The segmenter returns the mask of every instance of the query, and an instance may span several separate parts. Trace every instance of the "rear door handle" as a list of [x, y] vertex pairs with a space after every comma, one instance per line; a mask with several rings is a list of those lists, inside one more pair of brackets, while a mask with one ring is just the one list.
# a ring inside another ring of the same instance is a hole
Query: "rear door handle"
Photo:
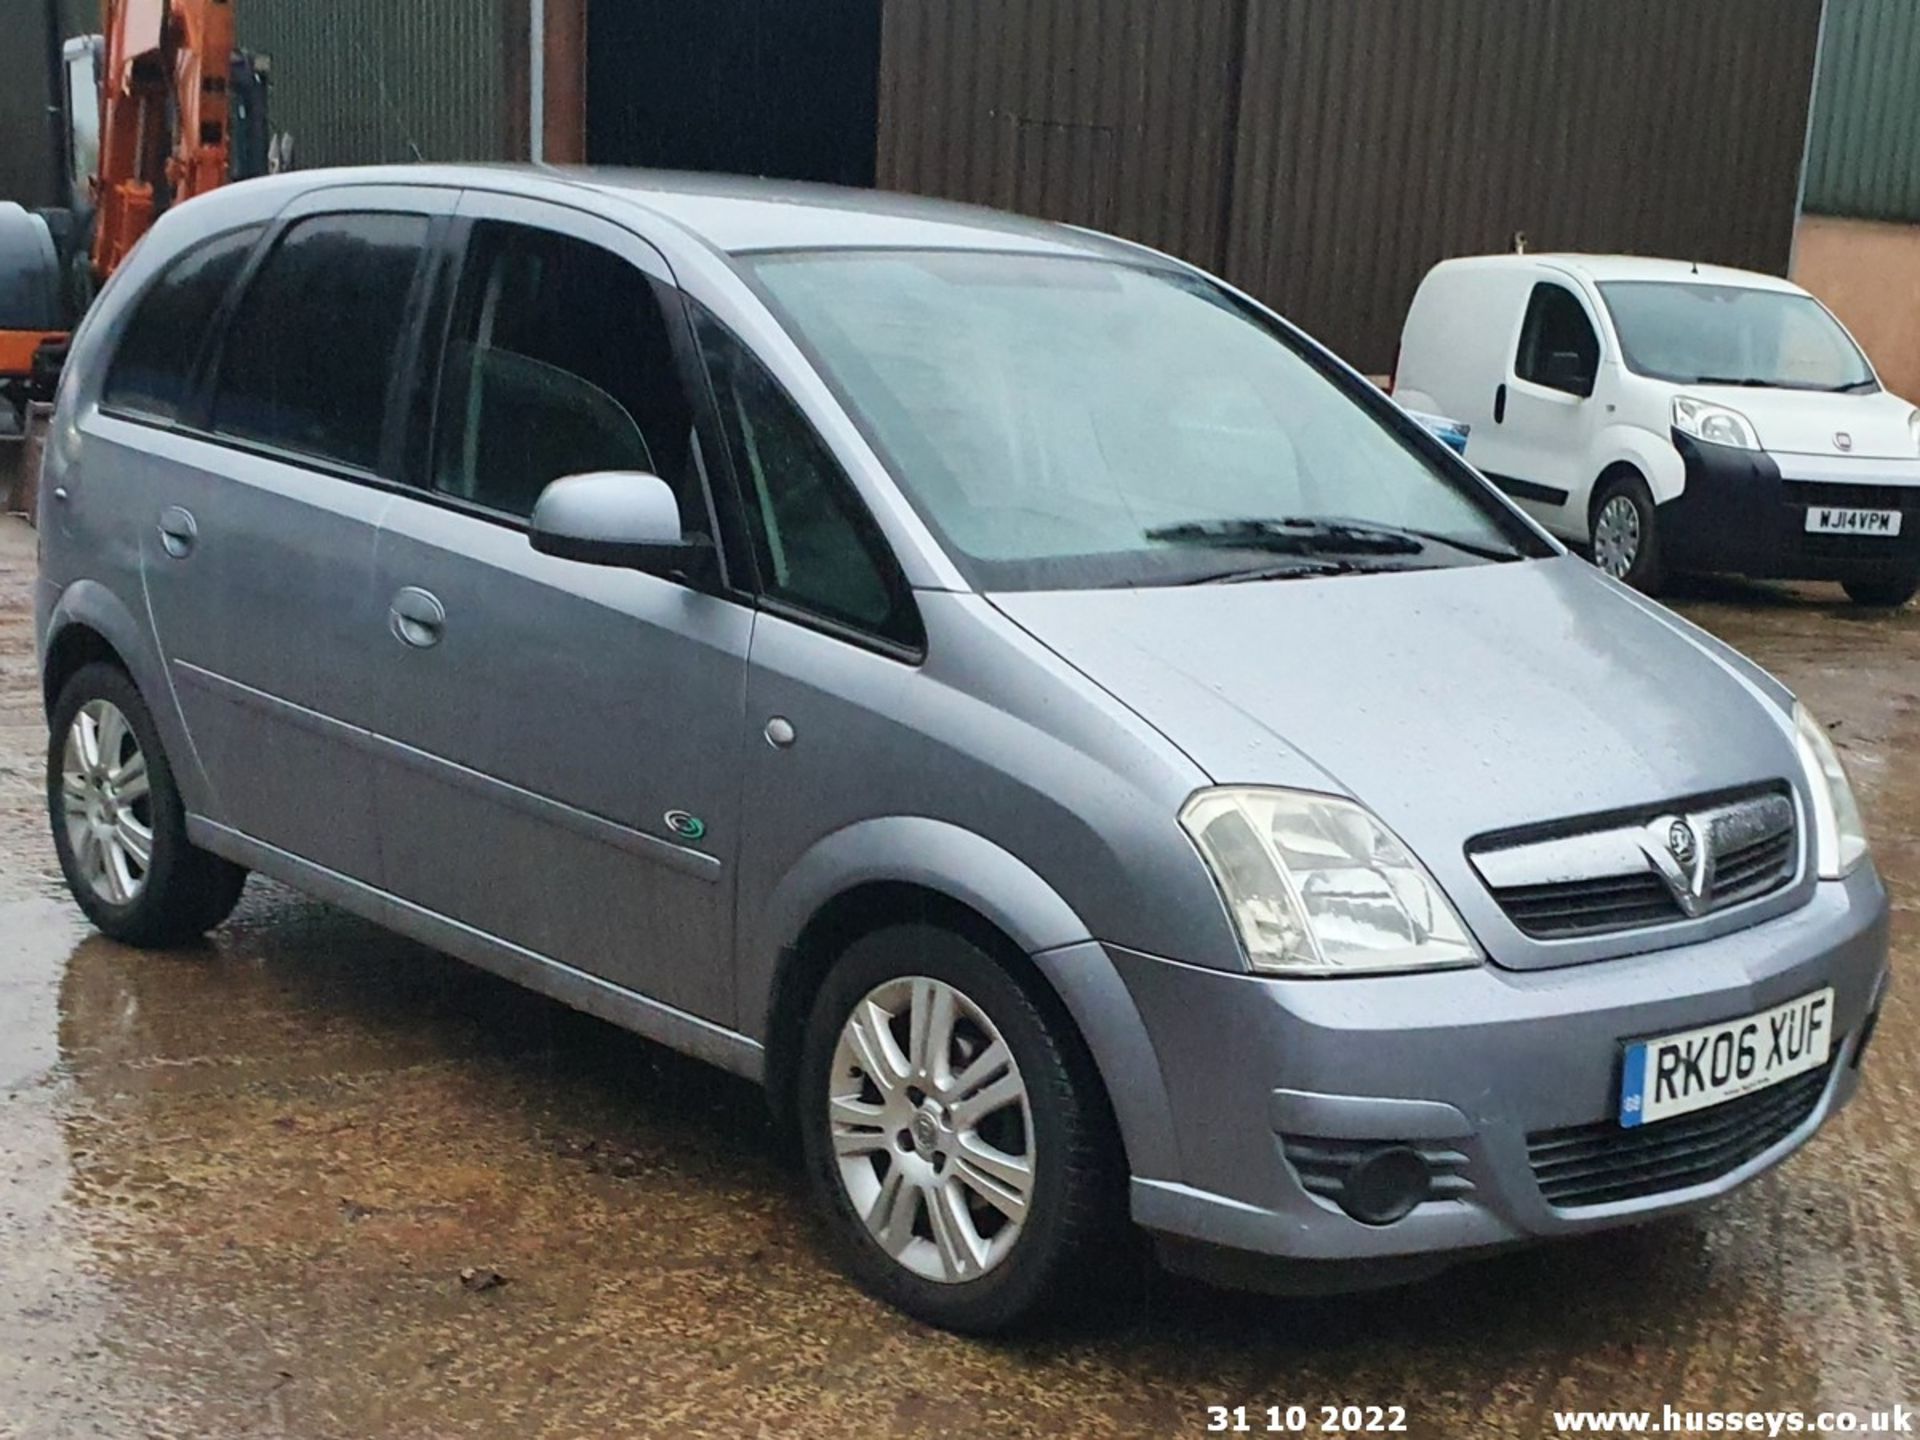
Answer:
[[170, 556], [177, 559], [186, 558], [194, 548], [197, 538], [197, 524], [189, 511], [177, 506], [170, 506], [162, 512], [159, 522], [159, 530], [163, 547]]
[[396, 594], [390, 608], [390, 628], [395, 637], [410, 647], [424, 649], [436, 645], [442, 637], [446, 619], [445, 607], [432, 593], [417, 587], [405, 587]]

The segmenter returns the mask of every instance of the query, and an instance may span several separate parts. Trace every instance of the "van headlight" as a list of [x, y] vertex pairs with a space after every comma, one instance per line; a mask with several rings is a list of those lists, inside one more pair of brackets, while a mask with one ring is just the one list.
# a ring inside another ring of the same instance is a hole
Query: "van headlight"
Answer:
[[1820, 880], [1839, 880], [1850, 874], [1868, 854], [1869, 846], [1855, 796], [1840, 759], [1823, 725], [1802, 705], [1796, 704], [1794, 711], [1796, 743], [1812, 802], [1815, 836], [1814, 855]]
[[1727, 407], [1698, 399], [1682, 396], [1672, 401], [1672, 424], [1676, 430], [1705, 442], [1745, 450], [1760, 449], [1754, 428], [1744, 415]]
[[1185, 804], [1179, 820], [1203, 857], [1221, 893], [1251, 968], [1267, 975], [1321, 976], [1409, 971], [1477, 964], [1485, 957], [1454, 909], [1422, 864], [1378, 819], [1358, 804], [1324, 795], [1268, 788], [1230, 787], [1200, 791]]

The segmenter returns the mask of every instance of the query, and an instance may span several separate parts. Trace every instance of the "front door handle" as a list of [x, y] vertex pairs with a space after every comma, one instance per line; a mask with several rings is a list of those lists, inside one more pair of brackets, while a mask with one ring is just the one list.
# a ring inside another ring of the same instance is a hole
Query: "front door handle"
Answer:
[[1508, 387], [1504, 382], [1497, 387], [1494, 399], [1493, 418], [1496, 424], [1503, 424], [1507, 405]]
[[189, 511], [177, 506], [170, 506], [162, 512], [159, 522], [159, 530], [162, 544], [167, 554], [176, 559], [184, 559], [192, 552], [197, 539], [197, 524]]
[[424, 649], [436, 645], [442, 637], [446, 619], [445, 607], [432, 593], [417, 587], [405, 587], [396, 594], [390, 608], [390, 629], [397, 639], [410, 647]]

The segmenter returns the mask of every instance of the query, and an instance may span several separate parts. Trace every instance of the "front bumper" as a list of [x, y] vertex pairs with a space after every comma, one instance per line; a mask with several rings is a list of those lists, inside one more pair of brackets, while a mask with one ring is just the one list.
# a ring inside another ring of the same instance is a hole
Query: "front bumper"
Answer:
[[[1920, 467], [1914, 462], [1769, 454], [1703, 443], [1676, 432], [1671, 438], [1685, 465], [1685, 488], [1679, 497], [1658, 507], [1660, 541], [1665, 562], [1672, 569], [1727, 572], [1770, 579], [1859, 581], [1888, 580], [1920, 574]], [[1806, 528], [1808, 509], [1818, 506], [1900, 511], [1902, 530], [1898, 537], [1809, 533]]]
[[[1888, 901], [1870, 866], [1843, 883], [1823, 884], [1806, 907], [1758, 926], [1684, 948], [1555, 970], [1516, 973], [1495, 967], [1396, 977], [1293, 981], [1222, 973], [1104, 946], [1142, 1021], [1159, 1074], [1108, 1077], [1110, 1087], [1162, 1086], [1171, 1144], [1130, 1146], [1133, 1217], [1158, 1235], [1219, 1250], [1286, 1259], [1301, 1271], [1332, 1268], [1297, 1262], [1340, 1262], [1335, 1289], [1370, 1283], [1370, 1263], [1384, 1280], [1440, 1266], [1461, 1252], [1589, 1231], [1685, 1208], [1726, 1192], [1785, 1158], [1851, 1097], [1858, 1084], [1861, 1036], [1886, 994]], [[1545, 1200], [1530, 1161], [1528, 1135], [1609, 1121], [1615, 1113], [1622, 1042], [1756, 1013], [1829, 984], [1835, 989], [1834, 1061], [1810, 1113], [1763, 1150], [1704, 1183], [1609, 1204], [1559, 1210]], [[1450, 1191], [1388, 1224], [1364, 1224], [1305, 1187], [1281, 1137], [1414, 1144], [1460, 1157]], [[1132, 1092], [1115, 1102], [1125, 1129], [1140, 1109]], [[1143, 1173], [1142, 1154], [1156, 1154], [1170, 1173]]]

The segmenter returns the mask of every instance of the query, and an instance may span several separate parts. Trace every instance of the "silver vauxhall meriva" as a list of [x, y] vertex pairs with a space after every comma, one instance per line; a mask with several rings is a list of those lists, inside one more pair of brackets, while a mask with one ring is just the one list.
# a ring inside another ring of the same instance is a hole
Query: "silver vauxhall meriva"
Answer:
[[164, 947], [219, 924], [255, 869], [765, 1085], [799, 1141], [834, 1243], [858, 1280], [916, 1316], [962, 1330], [1002, 1328], [1074, 1286], [1130, 1219], [1178, 1266], [1282, 1287], [1381, 1284], [1493, 1246], [1589, 1231], [1700, 1204], [1781, 1161], [1851, 1095], [1887, 981], [1887, 905], [1845, 776], [1822, 727], [1755, 666], [1565, 552], [1351, 370], [1247, 297], [1156, 253], [1094, 235], [926, 201], [680, 177], [422, 168], [290, 175], [233, 187], [170, 212], [103, 295], [74, 344], [43, 475], [39, 633], [51, 735], [47, 786], [60, 862], [81, 906], [112, 937]]

